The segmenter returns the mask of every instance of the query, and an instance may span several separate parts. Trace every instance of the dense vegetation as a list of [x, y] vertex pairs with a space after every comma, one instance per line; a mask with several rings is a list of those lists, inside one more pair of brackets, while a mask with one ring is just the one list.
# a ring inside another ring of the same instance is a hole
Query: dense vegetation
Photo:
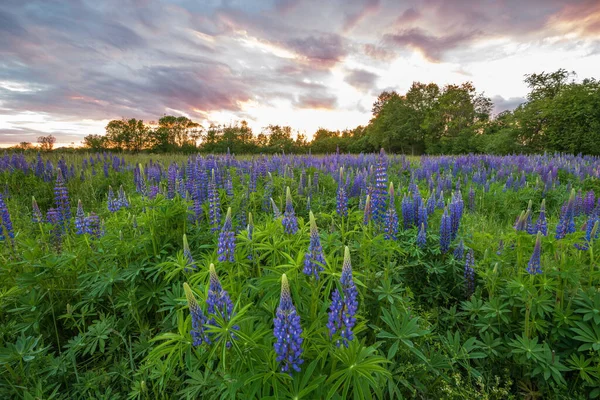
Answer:
[[230, 155], [201, 157], [93, 154], [25, 158], [22, 154], [5, 154], [0, 160], [0, 397], [25, 399], [300, 398], [583, 399], [600, 397], [600, 310], [598, 237], [600, 158], [565, 155], [424, 157], [408, 158], [381, 153], [364, 155], [333, 154], [325, 157], [284, 155], [236, 158]]
[[[600, 155], [600, 83], [594, 79], [571, 80], [573, 75], [564, 70], [553, 72], [527, 75], [525, 81], [530, 89], [526, 101], [515, 109], [492, 116], [493, 102], [470, 83], [441, 87], [434, 83], [427, 84], [415, 82], [404, 95], [388, 90], [380, 94], [372, 109], [373, 116], [368, 125], [342, 131], [317, 130], [308, 142], [306, 135], [287, 126], [269, 125], [256, 135], [244, 121], [226, 126], [211, 125], [205, 128], [185, 117], [164, 116], [156, 122], [148, 124], [136, 119], [113, 120], [106, 126], [106, 135], [88, 135], [83, 142], [85, 149], [96, 151], [111, 150], [137, 152], [143, 151], [162, 152], [178, 151], [185, 152], [225, 153], [229, 150], [235, 154], [264, 153], [332, 153], [337, 151], [355, 153], [374, 152], [381, 148], [399, 154], [460, 154], [473, 153], [498, 154], [560, 152]], [[48, 137], [40, 137], [40, 148], [48, 148]]]

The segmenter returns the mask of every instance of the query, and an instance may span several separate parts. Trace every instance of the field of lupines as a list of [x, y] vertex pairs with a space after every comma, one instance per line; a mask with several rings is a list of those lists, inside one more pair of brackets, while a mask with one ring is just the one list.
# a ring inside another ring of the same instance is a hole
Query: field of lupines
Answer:
[[5, 153], [0, 159], [0, 398], [45, 399], [147, 399], [170, 398], [311, 399], [382, 398], [583, 399], [600, 397], [600, 228], [600, 158], [565, 155], [424, 157], [408, 158], [381, 153], [368, 155], [286, 156], [259, 157], [101, 154], [29, 156]]

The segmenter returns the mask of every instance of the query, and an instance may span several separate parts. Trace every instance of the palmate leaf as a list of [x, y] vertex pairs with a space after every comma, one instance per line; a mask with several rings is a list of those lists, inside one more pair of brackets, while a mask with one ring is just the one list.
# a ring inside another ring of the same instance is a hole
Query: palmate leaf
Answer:
[[587, 292], [581, 292], [580, 297], [575, 299], [575, 303], [579, 306], [575, 310], [575, 312], [583, 315], [583, 321], [593, 320], [595, 325], [600, 325], [600, 292], [599, 292], [592, 288]]
[[382, 307], [382, 320], [388, 327], [390, 331], [384, 330], [380, 331], [377, 335], [378, 338], [393, 341], [388, 352], [388, 359], [392, 360], [397, 352], [400, 344], [404, 344], [414, 354], [423, 361], [427, 362], [427, 359], [420, 350], [415, 347], [412, 339], [427, 335], [431, 331], [419, 327], [419, 318], [415, 317], [411, 318], [407, 313], [403, 313], [401, 319], [397, 308], [392, 308], [392, 312]]
[[573, 338], [580, 341], [585, 343], [579, 347], [577, 351], [584, 351], [592, 349], [595, 351], [600, 351], [600, 326], [594, 323], [576, 322], [577, 327], [572, 328], [570, 329], [578, 335]]
[[354, 399], [360, 400], [365, 399], [371, 399], [374, 392], [380, 398], [382, 394], [382, 387], [379, 382], [381, 378], [386, 378], [390, 376], [390, 372], [383, 366], [390, 361], [377, 354], [376, 348], [372, 347], [366, 347], [361, 343], [356, 340], [352, 340], [348, 348], [340, 347], [333, 355], [339, 361], [338, 368], [331, 373], [327, 382], [332, 385], [328, 393], [326, 398], [330, 399], [336, 395], [341, 389], [341, 396], [345, 399], [349, 398], [347, 393], [352, 393]]

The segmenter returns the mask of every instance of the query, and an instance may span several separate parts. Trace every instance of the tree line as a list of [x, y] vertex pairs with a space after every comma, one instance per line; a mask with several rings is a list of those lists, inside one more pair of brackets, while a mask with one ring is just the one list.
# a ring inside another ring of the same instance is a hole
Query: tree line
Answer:
[[[186, 117], [164, 116], [157, 121], [148, 124], [136, 119], [113, 120], [108, 123], [105, 135], [87, 135], [83, 141], [83, 148], [96, 151], [204, 152], [221, 153], [229, 151], [238, 154], [267, 153], [291, 153], [372, 152], [384, 147], [388, 152], [410, 154], [449, 154], [482, 153], [496, 154], [548, 152], [564, 152], [600, 155], [600, 83], [592, 77], [576, 83], [574, 73], [561, 69], [554, 72], [525, 75], [525, 82], [530, 89], [526, 100], [515, 109], [492, 115], [493, 104], [490, 98], [478, 92], [471, 82], [440, 87], [437, 83], [414, 82], [405, 95], [393, 91], [383, 91], [372, 106], [372, 117], [368, 125], [340, 131], [318, 129], [310, 140], [303, 134], [287, 126], [269, 125], [256, 134], [245, 121], [224, 125], [211, 125], [206, 128]], [[48, 142], [40, 142], [47, 150]]]

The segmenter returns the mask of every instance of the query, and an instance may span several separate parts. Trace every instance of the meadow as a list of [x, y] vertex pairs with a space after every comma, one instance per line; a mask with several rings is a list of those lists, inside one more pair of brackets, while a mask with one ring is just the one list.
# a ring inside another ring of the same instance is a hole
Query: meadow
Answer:
[[46, 153], [42, 154], [4, 153], [0, 158], [0, 399], [143, 399], [184, 398], [221, 399], [400, 399], [584, 399], [600, 397], [600, 227], [600, 157], [560, 154], [492, 156], [483, 155], [403, 157], [382, 152], [372, 154], [282, 155], [262, 156], [97, 153], [79, 154]]

